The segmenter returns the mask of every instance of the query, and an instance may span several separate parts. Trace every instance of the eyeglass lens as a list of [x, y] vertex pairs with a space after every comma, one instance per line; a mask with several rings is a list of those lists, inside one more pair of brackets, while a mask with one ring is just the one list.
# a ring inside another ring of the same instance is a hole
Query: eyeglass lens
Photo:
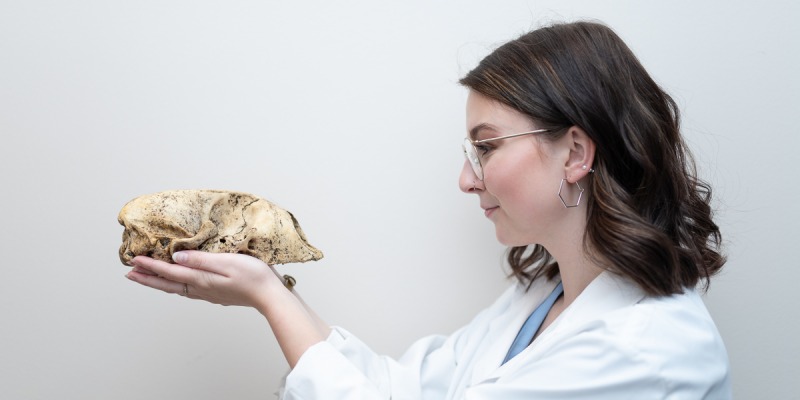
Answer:
[[463, 148], [465, 156], [469, 162], [476, 176], [479, 180], [483, 180], [482, 165], [481, 167], [480, 159], [478, 155], [477, 150], [470, 140], [466, 138], [463, 144]]

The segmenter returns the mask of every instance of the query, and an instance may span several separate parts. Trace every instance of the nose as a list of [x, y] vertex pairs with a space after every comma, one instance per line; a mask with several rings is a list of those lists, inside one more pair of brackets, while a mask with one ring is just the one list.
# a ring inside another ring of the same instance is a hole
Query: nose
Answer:
[[459, 187], [461, 191], [468, 194], [471, 193], [475, 193], [482, 189], [483, 182], [478, 179], [473, 170], [469, 162], [470, 161], [465, 160], [459, 177]]

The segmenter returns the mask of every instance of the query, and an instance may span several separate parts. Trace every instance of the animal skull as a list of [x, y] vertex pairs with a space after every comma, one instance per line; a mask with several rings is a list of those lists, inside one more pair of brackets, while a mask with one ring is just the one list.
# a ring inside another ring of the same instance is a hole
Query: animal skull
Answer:
[[175, 190], [140, 196], [127, 203], [119, 213], [118, 220], [124, 227], [119, 255], [123, 264], [130, 265], [131, 259], [138, 255], [144, 255], [172, 263], [172, 253], [182, 250], [200, 250], [210, 252], [242, 253], [256, 257], [270, 265], [318, 260], [323, 257], [322, 252], [309, 244], [297, 221], [292, 214], [266, 200], [247, 193], [212, 190]]

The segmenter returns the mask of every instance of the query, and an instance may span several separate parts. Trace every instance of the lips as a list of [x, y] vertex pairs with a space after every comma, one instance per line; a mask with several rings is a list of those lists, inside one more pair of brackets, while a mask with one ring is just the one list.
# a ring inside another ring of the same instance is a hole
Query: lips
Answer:
[[492, 206], [494, 207], [481, 207], [484, 209], [484, 213], [486, 217], [490, 217], [493, 212], [499, 207], [495, 206]]

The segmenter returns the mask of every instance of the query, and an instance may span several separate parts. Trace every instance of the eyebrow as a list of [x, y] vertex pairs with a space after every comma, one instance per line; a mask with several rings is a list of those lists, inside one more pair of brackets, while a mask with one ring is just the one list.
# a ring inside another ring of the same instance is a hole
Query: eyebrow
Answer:
[[477, 140], [478, 133], [483, 130], [491, 130], [497, 132], [499, 131], [493, 125], [486, 123], [481, 123], [472, 128], [469, 133], [472, 140]]

